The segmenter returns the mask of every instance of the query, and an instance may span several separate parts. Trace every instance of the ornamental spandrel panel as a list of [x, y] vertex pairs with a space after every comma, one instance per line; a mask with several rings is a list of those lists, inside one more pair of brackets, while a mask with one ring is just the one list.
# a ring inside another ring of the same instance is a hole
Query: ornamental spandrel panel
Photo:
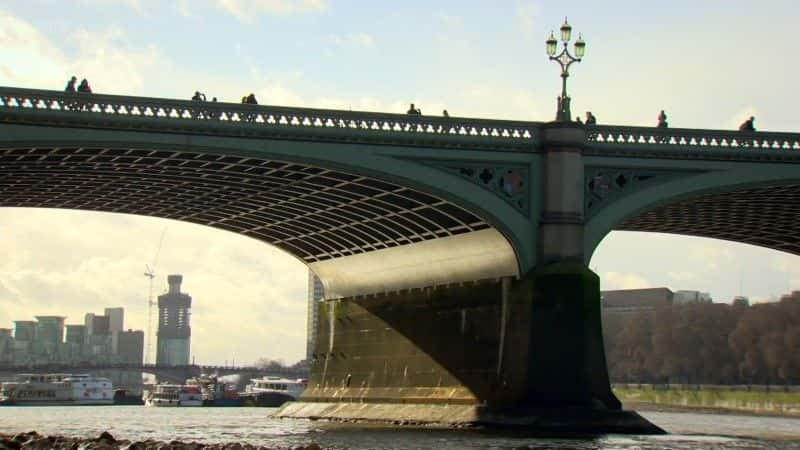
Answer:
[[467, 180], [489, 191], [509, 204], [516, 210], [525, 216], [530, 218], [530, 208], [529, 187], [531, 182], [529, 167], [516, 163], [480, 162], [448, 161], [424, 161], [423, 164], [434, 167]]
[[587, 167], [584, 172], [584, 217], [588, 220], [604, 207], [636, 191], [680, 178], [693, 175], [698, 172], [679, 172], [671, 171], [627, 169], [623, 168]]

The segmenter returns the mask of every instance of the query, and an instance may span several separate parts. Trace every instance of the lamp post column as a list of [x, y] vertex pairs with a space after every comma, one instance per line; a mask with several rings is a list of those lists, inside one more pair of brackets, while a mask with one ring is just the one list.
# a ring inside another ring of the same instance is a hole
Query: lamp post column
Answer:
[[546, 48], [550, 59], [559, 63], [561, 67], [562, 87], [562, 91], [561, 95], [558, 99], [558, 104], [556, 121], [561, 122], [567, 122], [571, 121], [570, 98], [567, 94], [567, 79], [569, 76], [568, 68], [572, 63], [581, 61], [585, 51], [585, 43], [580, 35], [574, 45], [575, 56], [571, 55], [568, 50], [568, 42], [570, 41], [572, 29], [565, 18], [564, 24], [560, 27], [561, 39], [564, 46], [562, 52], [556, 55], [558, 42], [552, 32], [546, 43]]

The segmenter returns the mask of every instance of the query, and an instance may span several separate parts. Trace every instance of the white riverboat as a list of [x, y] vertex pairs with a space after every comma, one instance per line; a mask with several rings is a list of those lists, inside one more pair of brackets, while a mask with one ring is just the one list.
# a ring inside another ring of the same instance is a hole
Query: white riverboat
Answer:
[[255, 378], [251, 380], [242, 396], [246, 398], [245, 403], [257, 406], [277, 407], [286, 402], [297, 400], [307, 386], [307, 380], [303, 379], [291, 379], [267, 376], [268, 377]]
[[198, 386], [186, 386], [175, 384], [157, 384], [153, 391], [147, 394], [145, 401], [145, 406], [166, 407], [186, 407], [203, 406], [203, 401], [202, 392]]
[[108, 378], [96, 377], [86, 374], [56, 374], [18, 374], [15, 381], [2, 383], [0, 387], [0, 404], [17, 405], [109, 405], [114, 403], [114, 392], [112, 383]]

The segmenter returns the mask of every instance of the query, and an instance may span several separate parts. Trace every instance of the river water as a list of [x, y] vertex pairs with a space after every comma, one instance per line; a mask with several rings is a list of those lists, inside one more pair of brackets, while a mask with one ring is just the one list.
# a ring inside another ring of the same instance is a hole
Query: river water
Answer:
[[373, 426], [338, 424], [315, 421], [270, 418], [273, 408], [156, 408], [137, 406], [59, 407], [9, 407], [0, 407], [0, 432], [11, 433], [34, 430], [46, 434], [91, 437], [108, 430], [117, 439], [142, 440], [146, 439], [214, 442], [238, 442], [283, 448], [314, 442], [327, 449], [387, 450], [392, 449], [437, 449], [446, 450], [479, 449], [515, 450], [522, 449], [620, 450], [693, 449], [766, 449], [775, 450], [800, 449], [800, 419], [668, 412], [646, 412], [641, 414], [672, 434], [665, 436], [610, 436], [582, 439], [544, 439], [517, 434], [469, 430], [452, 430], [413, 428], [392, 428]]

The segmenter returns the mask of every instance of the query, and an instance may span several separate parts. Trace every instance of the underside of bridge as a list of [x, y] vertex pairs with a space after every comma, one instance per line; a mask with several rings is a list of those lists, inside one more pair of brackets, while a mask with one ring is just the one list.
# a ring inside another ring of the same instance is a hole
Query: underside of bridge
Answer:
[[451, 203], [419, 191], [367, 177], [300, 164], [247, 157], [135, 148], [0, 148], [0, 206], [78, 209], [144, 215], [190, 222], [222, 229], [254, 238], [278, 247], [309, 264], [320, 261], [451, 236], [491, 228], [481, 218]]
[[800, 255], [800, 223], [797, 219], [800, 208], [800, 184], [788, 184], [760, 187], [740, 188], [734, 191], [700, 195], [671, 202], [647, 211], [625, 221], [614, 229], [620, 230], [668, 233], [720, 239], [749, 244]]

